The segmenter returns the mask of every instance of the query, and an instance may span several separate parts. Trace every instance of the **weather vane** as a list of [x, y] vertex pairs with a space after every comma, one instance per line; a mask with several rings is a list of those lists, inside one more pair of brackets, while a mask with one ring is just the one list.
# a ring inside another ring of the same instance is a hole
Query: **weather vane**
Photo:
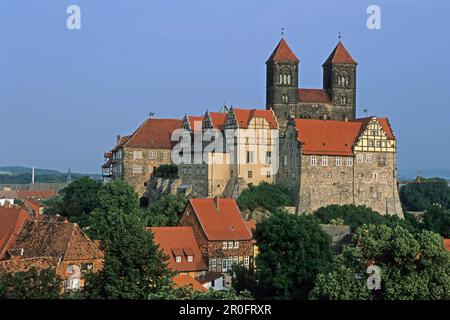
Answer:
[[340, 31], [338, 34], [338, 38], [340, 42], [342, 37], [341, 33]]
[[281, 36], [283, 39], [284, 35], [284, 27], [282, 27], [281, 30]]

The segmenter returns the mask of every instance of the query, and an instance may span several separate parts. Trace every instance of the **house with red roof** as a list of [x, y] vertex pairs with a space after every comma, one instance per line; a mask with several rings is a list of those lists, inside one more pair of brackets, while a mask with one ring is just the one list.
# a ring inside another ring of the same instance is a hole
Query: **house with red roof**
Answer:
[[105, 153], [105, 162], [102, 168], [105, 179], [122, 179], [129, 183], [134, 188], [141, 198], [141, 201], [146, 202], [146, 184], [159, 165], [172, 163], [171, 158], [171, 150], [174, 144], [171, 140], [171, 136], [174, 131], [182, 128], [182, 120], [176, 119], [167, 119], [149, 118], [144, 121], [135, 132], [127, 136], [117, 136], [116, 145], [111, 151]]
[[24, 223], [26, 221], [30, 218], [27, 213], [23, 208], [11, 207], [0, 207], [0, 261], [5, 255], [7, 250], [12, 246]]
[[290, 118], [285, 135], [280, 143], [280, 169], [277, 176], [277, 183], [286, 187], [289, 191], [297, 206], [297, 211], [311, 213], [321, 207], [333, 204], [347, 204], [364, 205], [382, 214], [403, 216], [397, 187], [396, 154], [396, 139], [393, 133], [389, 121], [385, 118], [369, 117], [367, 118], [344, 121]]
[[198, 246], [192, 227], [188, 226], [180, 226], [176, 227], [155, 227], [147, 228], [154, 234], [154, 240], [165, 254], [168, 258], [167, 262], [167, 266], [171, 269], [175, 271], [180, 275], [188, 275], [195, 278], [208, 269]]
[[[273, 161], [278, 155], [276, 145], [279, 133], [277, 120], [272, 110], [252, 109], [243, 109], [232, 107], [225, 112], [206, 112], [203, 118], [192, 116], [185, 116], [182, 127], [191, 133], [190, 150], [190, 155], [184, 158], [178, 170], [184, 186], [189, 186], [193, 194], [200, 197], [211, 197], [217, 195], [227, 197], [237, 197], [248, 184], [258, 184], [262, 182], [272, 183], [277, 169], [277, 162]], [[201, 141], [200, 145], [193, 145], [197, 141]]]
[[209, 271], [225, 273], [231, 268], [233, 264], [242, 264], [247, 267], [253, 266], [253, 254], [252, 233], [248, 228], [234, 199], [228, 198], [217, 198], [191, 198], [188, 203], [184, 211], [180, 222], [180, 226], [188, 226], [192, 228], [201, 253]]
[[357, 63], [353, 58], [340, 40], [323, 64], [323, 87], [315, 89], [300, 87], [300, 81], [299, 70], [300, 60], [282, 37], [266, 62], [266, 108], [274, 111], [279, 122], [281, 129], [284, 133], [290, 114], [296, 118], [317, 119], [329, 119], [342, 121], [346, 119], [354, 121], [356, 113], [356, 71]]
[[444, 247], [448, 250], [446, 251], [450, 251], [450, 239], [444, 239]]

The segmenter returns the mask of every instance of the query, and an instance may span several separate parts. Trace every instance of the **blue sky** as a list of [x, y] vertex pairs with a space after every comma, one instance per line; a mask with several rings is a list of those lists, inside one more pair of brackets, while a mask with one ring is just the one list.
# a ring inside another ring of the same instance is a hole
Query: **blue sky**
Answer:
[[[113, 146], [116, 134], [130, 134], [153, 111], [159, 117], [182, 117], [185, 113], [201, 114], [207, 109], [216, 110], [224, 103], [246, 108], [265, 107], [265, 62], [280, 38], [280, 28], [285, 27], [285, 39], [300, 59], [300, 86], [308, 88], [322, 87], [322, 64], [336, 44], [338, 31], [342, 32], [344, 44], [358, 63], [358, 88], [357, 95], [359, 116], [366, 107], [370, 114], [389, 117], [398, 141], [399, 170], [449, 169], [450, 147], [450, 80], [449, 1], [390, 0], [302, 1], [277, 0], [215, 1], [134, 0], [70, 0], [1, 0], [0, 6], [0, 135], [2, 142], [0, 150], [0, 165], [23, 165], [83, 172], [98, 172], [104, 151]], [[382, 30], [369, 30], [366, 26], [367, 8], [372, 3], [381, 7]], [[66, 29], [67, 8], [72, 3], [81, 7], [81, 30]]]

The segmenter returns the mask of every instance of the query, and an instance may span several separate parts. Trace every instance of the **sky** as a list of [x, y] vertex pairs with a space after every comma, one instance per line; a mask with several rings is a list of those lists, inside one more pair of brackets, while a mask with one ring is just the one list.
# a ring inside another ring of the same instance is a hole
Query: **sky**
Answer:
[[[202, 115], [206, 109], [216, 112], [224, 103], [243, 108], [265, 108], [265, 62], [280, 39], [280, 29], [284, 27], [284, 38], [300, 60], [300, 86], [306, 88], [322, 88], [322, 65], [338, 41], [338, 33], [342, 32], [342, 41], [357, 63], [357, 114], [364, 117], [363, 109], [368, 109], [368, 114], [389, 118], [398, 142], [398, 170], [450, 169], [450, 47], [449, 28], [450, 1], [390, 0], [303, 1], [299, 0], [230, 0], [226, 1], [122, 0], [0, 0], [0, 166], [21, 165], [75, 172], [98, 173], [103, 162], [103, 153], [113, 147], [117, 134], [125, 135], [134, 131], [153, 111], [157, 117], [180, 118], [185, 114]], [[70, 30], [66, 27], [67, 7], [74, 4], [81, 8], [81, 30]], [[381, 9], [381, 29], [367, 29], [367, 7], [374, 4]]]

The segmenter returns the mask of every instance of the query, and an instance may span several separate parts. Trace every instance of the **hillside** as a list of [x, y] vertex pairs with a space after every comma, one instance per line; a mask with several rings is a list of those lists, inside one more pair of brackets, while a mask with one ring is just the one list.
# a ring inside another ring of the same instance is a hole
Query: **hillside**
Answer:
[[[26, 184], [31, 182], [32, 176], [32, 169], [27, 167], [19, 166], [5, 166], [0, 168], [0, 184]], [[45, 169], [35, 168], [35, 182], [50, 183], [59, 183], [67, 181], [67, 173], [49, 169]], [[95, 174], [71, 173], [72, 179], [76, 179], [80, 177], [87, 176], [91, 177], [95, 179], [101, 179], [101, 175]]]

